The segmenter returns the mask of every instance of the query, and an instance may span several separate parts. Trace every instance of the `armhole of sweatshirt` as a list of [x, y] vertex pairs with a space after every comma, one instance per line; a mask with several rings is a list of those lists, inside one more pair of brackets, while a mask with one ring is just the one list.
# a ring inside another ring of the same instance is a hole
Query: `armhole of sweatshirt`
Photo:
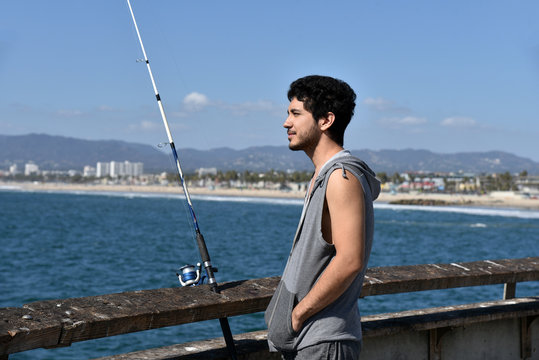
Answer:
[[327, 173], [323, 186], [324, 196], [324, 203], [323, 208], [320, 212], [320, 216], [317, 220], [320, 226], [320, 239], [323, 243], [332, 248], [335, 246], [329, 243], [324, 239], [322, 229], [322, 218], [324, 213], [324, 209], [327, 205], [327, 201], [326, 197], [327, 187], [329, 182], [329, 178], [335, 171], [346, 170], [346, 172], [356, 177], [359, 182], [361, 186], [364, 196], [366, 203], [371, 197], [370, 188], [366, 187], [368, 185], [365, 174], [361, 173], [359, 174], [351, 169], [347, 166], [340, 163], [336, 163]]
[[323, 204], [322, 209], [320, 209], [319, 215], [317, 219], [317, 223], [319, 230], [319, 238], [316, 240], [323, 244], [326, 248], [330, 249], [334, 249], [334, 245], [332, 243], [328, 243], [325, 239], [322, 229], [324, 210], [327, 206], [327, 201], [326, 196], [327, 188], [331, 174], [335, 171], [339, 170], [341, 168], [338, 166], [334, 166], [328, 170], [326, 174], [322, 185], [320, 190], [324, 191], [323, 192]]
[[322, 210], [320, 212], [317, 222], [319, 225], [320, 239], [326, 246], [330, 248], [334, 248], [333, 244], [327, 242], [324, 238], [322, 230], [322, 218], [324, 214], [324, 210], [327, 205], [327, 201], [326, 194], [330, 176], [336, 171], [344, 171], [344, 170], [357, 178], [361, 185], [364, 196], [365, 194], [365, 186], [361, 178], [364, 178], [364, 174], [359, 175], [355, 172], [349, 169], [349, 167], [344, 165], [341, 163], [337, 163], [330, 168], [326, 174], [322, 188], [324, 195], [324, 202]]

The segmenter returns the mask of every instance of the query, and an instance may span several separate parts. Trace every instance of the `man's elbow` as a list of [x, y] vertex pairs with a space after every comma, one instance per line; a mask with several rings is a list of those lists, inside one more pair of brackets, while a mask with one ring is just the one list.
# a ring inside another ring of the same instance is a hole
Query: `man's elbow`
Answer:
[[365, 264], [364, 265], [364, 261], [361, 259], [354, 257], [344, 257], [343, 256], [342, 261], [343, 268], [346, 273], [351, 276], [355, 276], [360, 273], [363, 269]]
[[350, 264], [349, 269], [349, 271], [355, 275], [359, 274], [363, 269], [364, 267], [364, 263], [361, 261], [357, 261], [359, 262], [354, 262]]

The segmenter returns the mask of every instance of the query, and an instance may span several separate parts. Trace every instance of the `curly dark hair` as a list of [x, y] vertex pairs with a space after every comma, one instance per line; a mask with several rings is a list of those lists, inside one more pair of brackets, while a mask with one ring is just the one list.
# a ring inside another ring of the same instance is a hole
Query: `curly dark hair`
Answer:
[[345, 130], [354, 114], [356, 95], [352, 88], [345, 82], [341, 80], [326, 76], [314, 75], [310, 75], [296, 80], [291, 84], [287, 95], [290, 102], [294, 98], [303, 102], [304, 108], [313, 114], [315, 121], [324, 118], [331, 111], [335, 116], [335, 121], [328, 131], [330, 137], [341, 146], [343, 145]]

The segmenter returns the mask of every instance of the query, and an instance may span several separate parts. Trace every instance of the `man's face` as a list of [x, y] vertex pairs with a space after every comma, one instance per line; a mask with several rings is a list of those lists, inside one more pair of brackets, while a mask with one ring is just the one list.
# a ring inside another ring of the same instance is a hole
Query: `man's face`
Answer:
[[293, 98], [288, 108], [288, 116], [283, 125], [287, 130], [290, 150], [305, 150], [314, 149], [316, 146], [320, 137], [320, 130], [317, 125], [317, 121], [313, 118], [312, 113], [305, 109], [303, 103], [295, 98]]

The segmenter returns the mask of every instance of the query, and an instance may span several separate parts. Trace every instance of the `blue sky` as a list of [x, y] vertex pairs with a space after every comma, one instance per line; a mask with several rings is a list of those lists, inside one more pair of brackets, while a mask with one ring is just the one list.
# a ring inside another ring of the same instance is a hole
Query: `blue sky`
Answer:
[[[286, 91], [291, 81], [308, 74], [331, 75], [347, 81], [358, 94], [356, 114], [345, 135], [345, 147], [352, 149], [425, 149], [440, 153], [502, 150], [539, 161], [539, 2], [533, 1], [266, 1], [213, 1], [131, 0], [169, 121], [176, 146], [207, 149], [225, 146], [237, 149], [258, 145], [287, 145], [286, 133], [282, 127], [287, 107]], [[58, 0], [54, 1], [21, 0], [4, 2], [0, 7], [0, 134], [44, 133], [87, 139], [113, 139], [156, 145], [167, 140], [145, 65], [135, 61], [142, 56], [126, 2], [122, 0]]]

